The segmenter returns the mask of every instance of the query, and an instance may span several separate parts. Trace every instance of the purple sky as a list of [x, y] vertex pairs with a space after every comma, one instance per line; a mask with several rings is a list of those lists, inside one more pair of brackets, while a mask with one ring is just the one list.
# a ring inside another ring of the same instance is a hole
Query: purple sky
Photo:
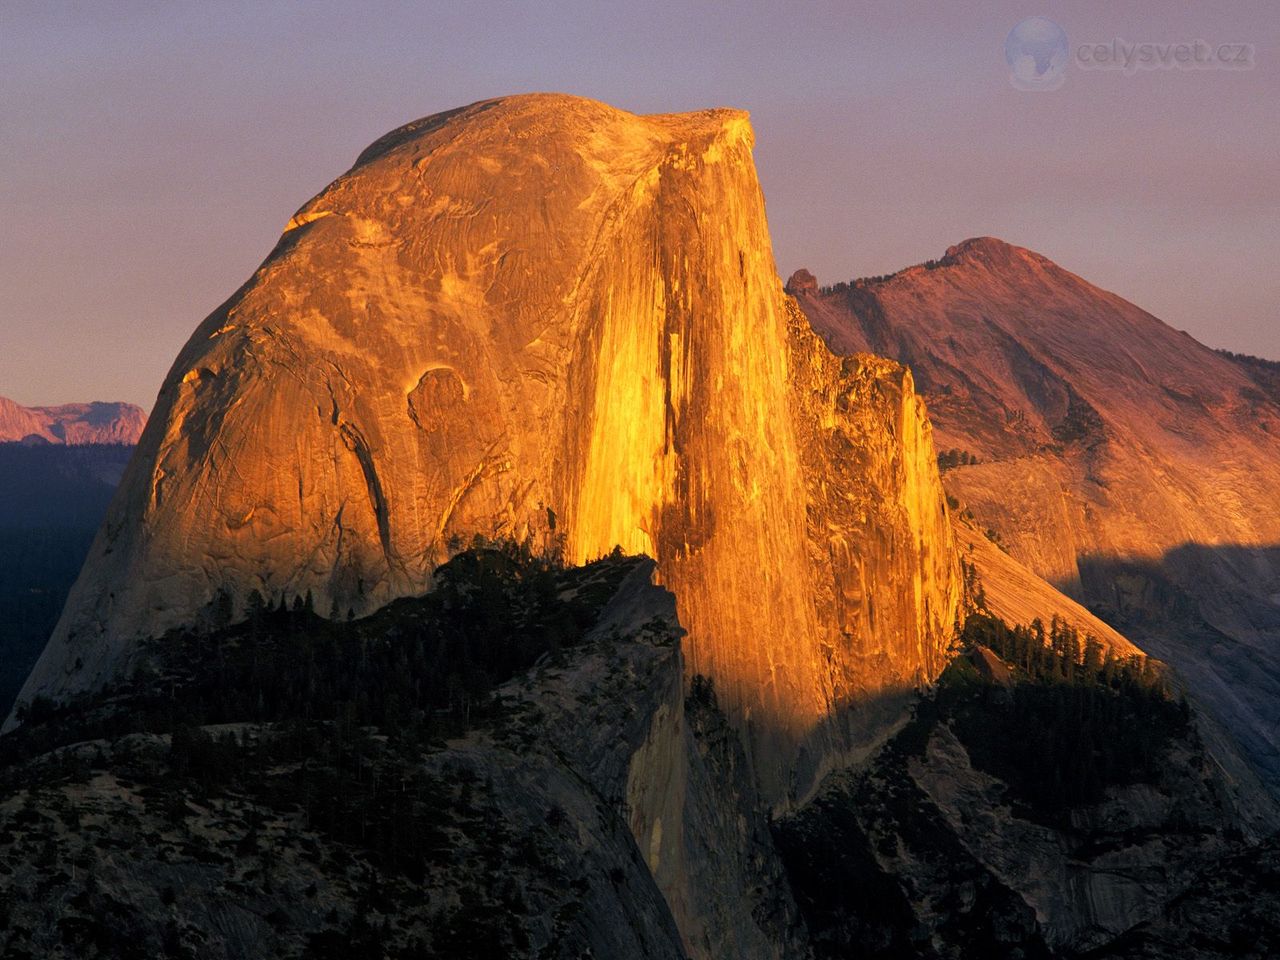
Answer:
[[[728, 105], [750, 109], [780, 272], [807, 265], [825, 282], [885, 272], [932, 257], [964, 237], [989, 233], [1036, 250], [1210, 344], [1280, 359], [1280, 3], [1270, 0], [1224, 4], [1000, 2], [976, 4], [793, 3], [483, 3], [85, 2], [3, 0], [0, 11], [0, 393], [25, 403], [124, 398], [149, 407], [169, 363], [198, 322], [241, 284], [269, 251], [292, 212], [347, 167], [366, 144], [404, 121], [490, 96], [533, 90], [570, 91], [643, 113]], [[1071, 63], [1061, 90], [1021, 92], [1008, 83], [1003, 41], [1015, 22], [1032, 15], [1048, 16], [1065, 28], [1073, 51], [1085, 41], [1252, 43], [1253, 70], [1086, 71]]]

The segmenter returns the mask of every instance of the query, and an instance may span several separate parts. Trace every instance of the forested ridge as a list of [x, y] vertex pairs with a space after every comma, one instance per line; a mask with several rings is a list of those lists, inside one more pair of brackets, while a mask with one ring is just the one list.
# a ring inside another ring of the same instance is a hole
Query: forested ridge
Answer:
[[989, 614], [977, 613], [967, 618], [961, 639], [969, 650], [984, 646], [1000, 656], [1011, 669], [1013, 682], [1007, 686], [979, 677], [969, 658], [957, 658], [943, 676], [936, 699], [921, 704], [920, 715], [947, 716], [976, 765], [1005, 781], [1034, 817], [1053, 820], [1071, 808], [1098, 802], [1108, 787], [1155, 779], [1170, 741], [1190, 734], [1190, 707], [1170, 687], [1159, 663], [1143, 656], [1117, 658], [1098, 641], [1055, 617], [1047, 629], [1041, 621], [1013, 628]]
[[[437, 570], [433, 592], [394, 602], [367, 618], [319, 617], [309, 597], [250, 598], [244, 619], [209, 631], [177, 630], [147, 643], [144, 660], [128, 681], [60, 706], [41, 700], [22, 707], [23, 726], [0, 741], [0, 797], [27, 798], [0, 841], [54, 884], [84, 887], [58, 922], [62, 946], [76, 956], [198, 958], [202, 928], [171, 925], [158, 941], [154, 916], [83, 877], [112, 847], [95, 831], [64, 836], [47, 818], [79, 826], [87, 815], [65, 796], [106, 778], [142, 803], [137, 842], [148, 842], [217, 871], [227, 896], [280, 905], [270, 920], [283, 942], [303, 942], [300, 956], [507, 957], [527, 949], [528, 906], [521, 882], [572, 895], [578, 872], [557, 834], [567, 828], [564, 811], [550, 806], [534, 827], [512, 825], [495, 804], [495, 785], [478, 776], [464, 754], [431, 766], [425, 758], [445, 754], [445, 740], [482, 728], [518, 754], [540, 742], [494, 695], [500, 684], [535, 667], [555, 671], [582, 642], [626, 577], [648, 561], [614, 556], [574, 569], [511, 543], [476, 543]], [[6, 919], [0, 954], [39, 957], [36, 931]], [[39, 907], [28, 899], [0, 883], [0, 919]], [[161, 891], [160, 910], [187, 916], [192, 908], [178, 887]], [[312, 901], [336, 905], [311, 920], [311, 933], [293, 927]], [[281, 903], [308, 872], [317, 877], [295, 905]], [[428, 891], [458, 875], [463, 887], [443, 900]], [[230, 616], [229, 604], [218, 600], [214, 615]]]

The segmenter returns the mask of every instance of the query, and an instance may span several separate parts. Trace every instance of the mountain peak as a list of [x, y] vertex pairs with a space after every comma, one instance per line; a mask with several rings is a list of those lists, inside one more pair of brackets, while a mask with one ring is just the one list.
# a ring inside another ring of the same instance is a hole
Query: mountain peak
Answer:
[[1030, 260], [1046, 263], [1048, 259], [1030, 250], [1014, 245], [995, 237], [987, 236], [980, 236], [967, 239], [946, 249], [941, 262], [945, 264], [974, 263], [985, 263], [993, 265], [1006, 265], [1022, 260]]
[[[359, 154], [353, 169], [359, 168], [411, 143], [423, 141], [440, 131], [451, 136], [457, 134], [477, 145], [493, 130], [507, 128], [521, 135], [521, 139], [538, 138], [550, 129], [562, 140], [578, 139], [596, 149], [621, 147], [631, 153], [659, 142], [686, 142], [718, 138], [751, 146], [754, 139], [748, 111], [725, 107], [709, 108], [685, 113], [637, 115], [589, 98], [559, 93], [526, 93], [480, 101], [409, 122], [385, 134]], [[629, 137], [613, 143], [595, 137], [596, 130], [632, 126]]]
[[800, 292], [816, 291], [818, 287], [818, 282], [815, 276], [806, 268], [800, 268], [793, 273], [785, 286], [785, 291], [793, 296]]
[[[956, 465], [944, 477], [949, 492], [1035, 574], [1120, 621], [1176, 623], [1172, 608], [1196, 612], [1161, 640], [1161, 656], [1187, 675], [1212, 678], [1204, 687], [1232, 728], [1252, 732], [1280, 675], [1280, 624], [1273, 597], [1280, 574], [1280, 520], [1272, 508], [1280, 488], [1280, 393], [1263, 368], [1224, 357], [1115, 294], [1103, 290], [1037, 254], [990, 237], [975, 237], [949, 248], [944, 259], [797, 298], [810, 321], [839, 354], [879, 353], [907, 364], [926, 399], [939, 446]], [[1249, 653], [1238, 657], [1219, 656], [1198, 642], [1197, 616]], [[1273, 782], [1280, 782], [1275, 744], [1251, 732], [1246, 746]], [[1225, 666], [1248, 659], [1252, 676]]]
[[972, 253], [986, 253], [990, 254], [1003, 253], [1019, 249], [1013, 245], [999, 238], [991, 236], [978, 236], [965, 239], [950, 247], [946, 252], [946, 256], [957, 256]]

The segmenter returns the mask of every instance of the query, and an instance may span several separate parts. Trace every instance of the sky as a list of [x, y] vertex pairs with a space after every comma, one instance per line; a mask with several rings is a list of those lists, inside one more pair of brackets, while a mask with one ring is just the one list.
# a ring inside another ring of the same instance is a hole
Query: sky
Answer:
[[[162, 378], [188, 335], [263, 261], [293, 212], [348, 167], [364, 146], [405, 121], [485, 98], [526, 91], [558, 91], [592, 97], [641, 114], [733, 105], [751, 111], [776, 260], [782, 277], [804, 265], [824, 283], [889, 272], [932, 257], [969, 236], [992, 235], [1033, 249], [1215, 347], [1280, 358], [1280, 3], [1054, 2], [910, 3], [812, 2], [319, 2], [85, 2], [1, 0], [0, 22], [0, 394], [26, 404], [125, 399], [150, 409]], [[1114, 40], [1136, 43], [1250, 44], [1250, 67], [1086, 70], [1077, 51]], [[1027, 91], [1013, 85], [1003, 45], [1012, 27], [1029, 16], [1048, 17], [1066, 31], [1068, 56], [1059, 89]]]

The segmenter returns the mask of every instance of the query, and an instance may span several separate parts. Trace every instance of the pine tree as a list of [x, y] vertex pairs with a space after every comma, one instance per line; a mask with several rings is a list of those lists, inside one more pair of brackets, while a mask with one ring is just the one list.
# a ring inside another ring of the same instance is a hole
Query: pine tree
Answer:
[[1090, 680], [1096, 679], [1102, 670], [1103, 660], [1103, 649], [1101, 644], [1095, 636], [1088, 634], [1085, 640], [1082, 664], [1084, 676]]

